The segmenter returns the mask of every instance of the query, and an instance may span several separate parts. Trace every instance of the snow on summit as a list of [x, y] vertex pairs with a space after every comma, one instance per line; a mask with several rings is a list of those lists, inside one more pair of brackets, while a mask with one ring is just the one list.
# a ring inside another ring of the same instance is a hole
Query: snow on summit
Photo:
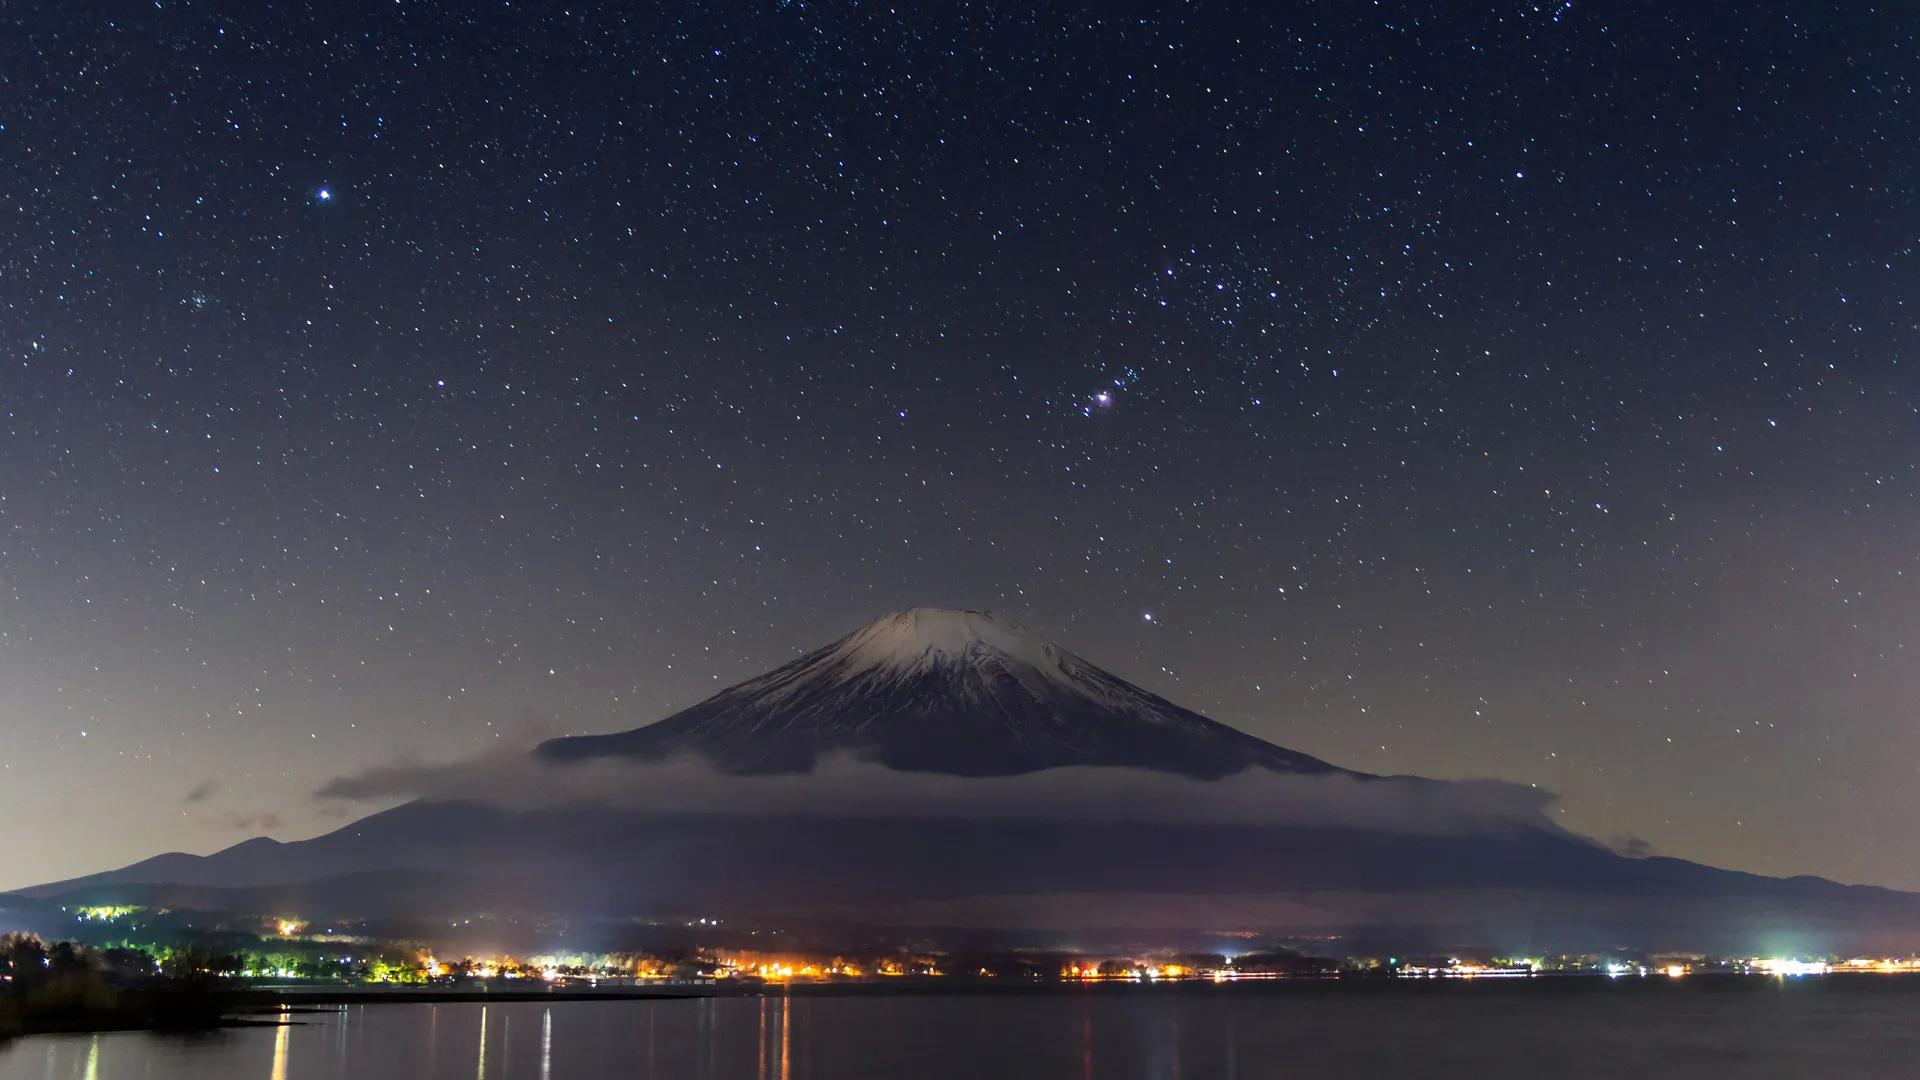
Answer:
[[985, 612], [919, 607], [883, 616], [826, 646], [650, 725], [614, 734], [557, 739], [540, 746], [538, 755], [553, 762], [608, 757], [655, 759], [694, 753], [733, 773], [808, 772], [825, 753], [850, 753], [898, 769], [959, 775], [1008, 775], [1064, 766], [1132, 767], [1204, 777], [1224, 776], [1255, 766], [1287, 772], [1335, 773], [1336, 767], [1208, 719], [1109, 673], [1008, 620]]
[[955, 663], [989, 654], [1012, 658], [1041, 670], [1058, 669], [1062, 652], [1020, 625], [981, 611], [916, 607], [874, 620], [836, 644], [835, 650], [854, 665], [906, 669], [929, 663]]

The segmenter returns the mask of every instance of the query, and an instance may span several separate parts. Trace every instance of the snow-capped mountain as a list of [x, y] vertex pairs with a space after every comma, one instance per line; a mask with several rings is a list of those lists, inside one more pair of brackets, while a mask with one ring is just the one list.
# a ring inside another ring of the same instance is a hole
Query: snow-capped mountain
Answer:
[[[481, 911], [527, 927], [574, 919], [627, 928], [665, 913], [724, 912], [729, 922], [863, 935], [879, 926], [912, 933], [996, 931], [1036, 945], [1093, 930], [1211, 933], [1227, 929], [1374, 940], [1405, 952], [1463, 942], [1576, 953], [1623, 944], [1755, 955], [1760, 948], [1876, 955], [1920, 941], [1920, 896], [1804, 878], [1771, 879], [1668, 858], [1628, 858], [1555, 827], [1535, 799], [1486, 803], [1475, 784], [1354, 773], [1253, 737], [1165, 701], [1006, 621], [979, 612], [914, 609], [872, 621], [839, 641], [645, 728], [545, 743], [537, 753], [559, 767], [505, 766], [544, 797], [501, 790], [498, 763], [479, 762], [452, 783], [318, 837], [284, 844], [260, 837], [208, 856], [169, 854], [104, 873], [0, 896], [52, 918], [67, 904], [136, 904], [189, 910], [447, 924]], [[693, 752], [740, 776], [716, 777], [707, 769], [572, 768], [571, 761], [668, 758]], [[690, 775], [719, 800], [631, 802], [623, 795]], [[864, 756], [877, 765], [810, 769], [833, 752]], [[1178, 804], [1232, 809], [1223, 816], [1142, 813]], [[846, 798], [846, 788], [900, 793], [873, 801]]]
[[1343, 771], [1316, 758], [1277, 746], [1179, 706], [1125, 681], [1009, 621], [978, 611], [915, 608], [878, 618], [829, 645], [648, 726], [616, 734], [557, 739], [540, 746], [539, 755], [553, 762], [606, 757], [658, 758], [687, 753], [703, 754], [724, 770], [743, 773], [805, 772], [825, 753], [849, 752], [895, 769], [977, 776], [1016, 774], [1060, 766], [1131, 766], [1212, 779], [1256, 765], [1283, 772], [1328, 773]]

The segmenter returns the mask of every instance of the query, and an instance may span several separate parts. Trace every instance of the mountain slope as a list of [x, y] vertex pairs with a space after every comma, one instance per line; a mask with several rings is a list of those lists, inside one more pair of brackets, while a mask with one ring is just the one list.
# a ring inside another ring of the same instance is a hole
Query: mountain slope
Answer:
[[576, 761], [600, 757], [656, 759], [683, 753], [702, 753], [722, 769], [742, 773], [806, 772], [824, 753], [851, 752], [896, 769], [970, 776], [1005, 775], [1071, 765], [1147, 768], [1202, 778], [1216, 778], [1256, 765], [1282, 772], [1329, 773], [1344, 771], [1317, 759], [1264, 741], [1178, 706], [1127, 682], [1011, 623], [982, 612], [916, 608], [880, 618], [827, 646], [653, 724], [618, 734], [557, 739], [542, 745], [536, 752], [548, 761]]
[[1406, 949], [1464, 942], [1581, 951], [1627, 943], [1651, 949], [1899, 951], [1920, 927], [1920, 896], [1806, 878], [1773, 879], [1670, 859], [1628, 859], [1563, 835], [1520, 826], [1461, 836], [1412, 835], [1345, 829], [1155, 823], [655, 815], [593, 805], [513, 812], [477, 803], [416, 802], [310, 840], [274, 846], [244, 845], [180, 866], [137, 865], [122, 872], [21, 891], [45, 903], [124, 903], [238, 913], [296, 913], [313, 919], [457, 921], [472, 916], [643, 924], [692, 912], [723, 917], [729, 925], [1054, 930], [1027, 941], [1124, 926], [1199, 932], [1257, 928], [1293, 934], [1372, 937]]

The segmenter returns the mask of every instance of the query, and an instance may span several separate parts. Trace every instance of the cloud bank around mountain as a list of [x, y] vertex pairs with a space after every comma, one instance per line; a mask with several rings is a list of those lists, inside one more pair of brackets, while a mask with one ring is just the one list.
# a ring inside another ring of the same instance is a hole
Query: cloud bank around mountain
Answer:
[[811, 773], [745, 776], [723, 773], [694, 756], [660, 761], [602, 760], [573, 764], [546, 763], [513, 749], [454, 764], [400, 764], [336, 778], [315, 794], [328, 804], [416, 799], [473, 802], [529, 810], [587, 803], [659, 813], [799, 817], [1168, 823], [1338, 828], [1445, 837], [1526, 826], [1560, 833], [1547, 814], [1556, 797], [1541, 789], [1495, 780], [1441, 781], [1412, 777], [1360, 778], [1343, 774], [1317, 775], [1276, 772], [1256, 767], [1215, 781], [1131, 768], [1068, 767], [1000, 777], [964, 777], [899, 771], [848, 756], [827, 756]]

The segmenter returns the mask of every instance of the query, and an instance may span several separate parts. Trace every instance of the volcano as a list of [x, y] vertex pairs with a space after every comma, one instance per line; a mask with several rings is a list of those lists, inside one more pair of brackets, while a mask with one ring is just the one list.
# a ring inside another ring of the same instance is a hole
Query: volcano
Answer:
[[899, 770], [966, 776], [1011, 775], [1064, 766], [1139, 768], [1213, 779], [1256, 766], [1280, 772], [1318, 774], [1345, 772], [1323, 761], [1264, 741], [1174, 704], [1119, 678], [1013, 623], [986, 612], [918, 607], [882, 617], [816, 651], [647, 726], [616, 734], [557, 739], [535, 751], [547, 761], [569, 762], [611, 757], [656, 760], [689, 753], [703, 756], [725, 771], [746, 774], [804, 772], [830, 753], [848, 753]]
[[993, 932], [1035, 946], [1107, 931], [1143, 935], [1243, 932], [1362, 938], [1404, 951], [1464, 942], [1575, 953], [1620, 945], [1720, 951], [1903, 951], [1920, 938], [1920, 896], [1809, 878], [1774, 879], [1668, 858], [1628, 858], [1556, 826], [1543, 811], [1550, 797], [1521, 785], [1362, 774], [1259, 739], [1155, 696], [1007, 620], [982, 612], [917, 608], [881, 617], [820, 649], [645, 727], [546, 741], [526, 756], [449, 766], [410, 787], [363, 787], [354, 797], [413, 796], [412, 800], [316, 838], [284, 844], [260, 837], [208, 856], [169, 854], [89, 877], [31, 888], [1, 899], [58, 914], [63, 904], [134, 904], [199, 911], [452, 924], [486, 913], [499, 925], [660, 926], [684, 912], [718, 913], [745, 926], [833, 927], [838, 935]]

